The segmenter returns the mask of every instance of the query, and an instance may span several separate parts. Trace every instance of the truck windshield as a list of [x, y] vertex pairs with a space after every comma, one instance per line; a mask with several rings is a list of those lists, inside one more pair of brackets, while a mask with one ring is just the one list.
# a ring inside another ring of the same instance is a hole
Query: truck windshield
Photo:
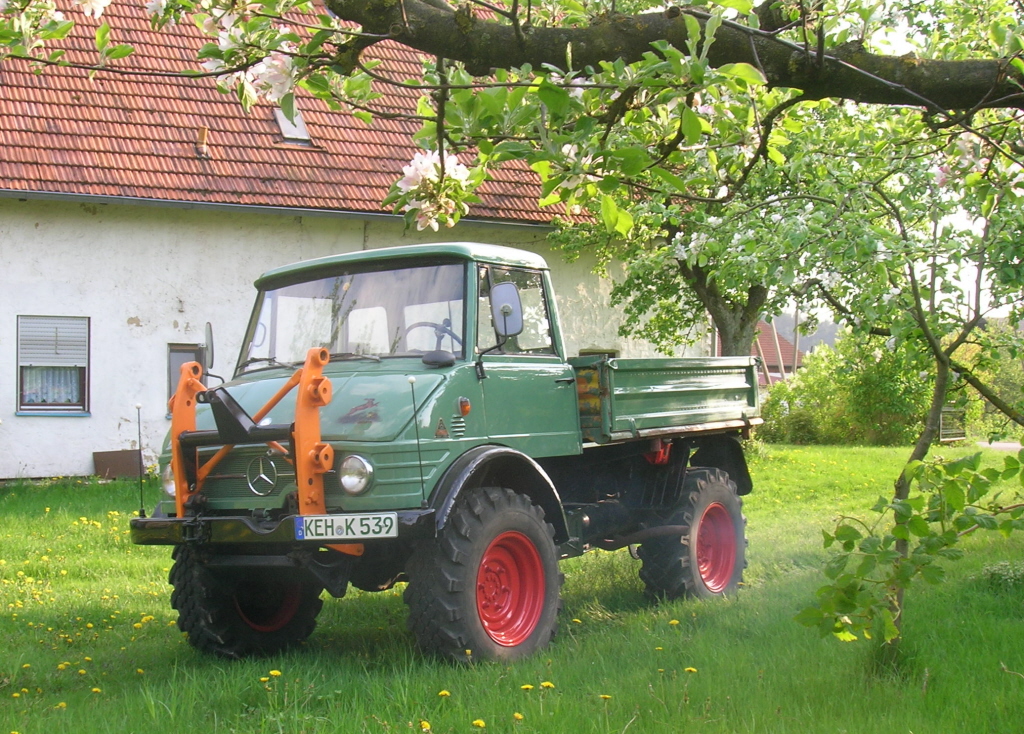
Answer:
[[417, 356], [436, 350], [444, 350], [463, 357], [465, 265], [461, 264], [442, 264], [387, 270], [353, 271], [260, 292], [241, 355], [237, 372], [302, 364], [309, 348], [328, 348], [334, 360]]

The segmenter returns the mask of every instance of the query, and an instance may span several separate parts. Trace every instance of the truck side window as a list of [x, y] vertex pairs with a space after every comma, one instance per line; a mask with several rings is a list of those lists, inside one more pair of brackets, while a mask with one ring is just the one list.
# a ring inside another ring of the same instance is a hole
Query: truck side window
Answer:
[[497, 344], [489, 298], [491, 286], [504, 282], [513, 282], [517, 285], [524, 312], [524, 330], [516, 337], [510, 338], [500, 351], [504, 353], [519, 353], [550, 354], [554, 353], [551, 334], [550, 322], [547, 310], [542, 276], [540, 272], [490, 266], [480, 268], [479, 304], [478, 309], [478, 352], [492, 348]]

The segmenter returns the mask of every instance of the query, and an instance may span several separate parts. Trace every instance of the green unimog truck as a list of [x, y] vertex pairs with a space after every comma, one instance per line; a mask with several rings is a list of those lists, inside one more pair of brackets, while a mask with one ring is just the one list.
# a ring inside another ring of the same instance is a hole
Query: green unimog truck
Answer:
[[454, 658], [518, 659], [547, 645], [556, 629], [561, 581], [558, 561], [595, 549], [635, 548], [647, 593], [654, 599], [729, 594], [742, 579], [746, 544], [740, 498], [753, 488], [739, 439], [760, 421], [755, 361], [748, 358], [618, 359], [610, 355], [566, 355], [547, 266], [540, 256], [519, 250], [475, 243], [451, 243], [370, 250], [302, 262], [268, 272], [256, 281], [257, 298], [232, 380], [207, 390], [202, 364], [186, 363], [171, 405], [172, 428], [160, 462], [169, 498], [131, 524], [134, 543], [174, 545], [171, 602], [193, 647], [227, 657], [275, 652], [310, 636], [325, 592], [342, 598], [349, 585], [374, 592], [404, 581], [410, 628], [421, 648]]

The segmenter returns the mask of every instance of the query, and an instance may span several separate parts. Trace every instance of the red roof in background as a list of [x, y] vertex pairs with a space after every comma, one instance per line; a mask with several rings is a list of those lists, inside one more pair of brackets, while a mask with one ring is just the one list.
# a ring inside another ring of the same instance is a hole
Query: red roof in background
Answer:
[[[0, 191], [140, 198], [180, 202], [299, 208], [384, 214], [380, 203], [416, 150], [410, 139], [416, 124], [376, 118], [371, 128], [345, 113], [335, 112], [300, 90], [296, 101], [314, 145], [285, 144], [270, 105], [261, 104], [247, 114], [233, 96], [219, 93], [214, 80], [99, 74], [90, 80], [86, 71], [51, 67], [36, 75], [24, 61], [0, 62]], [[137, 51], [116, 67], [171, 72], [198, 67], [194, 51], [209, 40], [189, 23], [154, 32], [139, 1], [114, 0], [101, 17], [112, 27], [111, 43], [130, 43]], [[472, 206], [470, 218], [535, 223], [549, 223], [556, 210], [538, 210], [539, 185], [533, 173], [521, 167], [502, 171], [479, 191], [484, 203]], [[419, 75], [418, 55], [394, 44], [380, 43], [373, 52], [397, 80]], [[94, 62], [93, 37], [99, 21], [76, 14], [77, 26], [70, 41], [69, 61]], [[197, 138], [201, 127], [209, 128], [207, 158], [197, 153]], [[413, 111], [417, 94], [411, 91], [397, 101]]]
[[[781, 352], [782, 364], [788, 373], [793, 371], [794, 344], [779, 333], [777, 347], [772, 325], [762, 321], [758, 323], [757, 344], [752, 345], [751, 356], [763, 356], [764, 362], [770, 372], [782, 372], [779, 368], [779, 357]], [[804, 355], [804, 351], [799, 351], [797, 357], [797, 367], [801, 366]], [[761, 354], [757, 353], [760, 346]]]

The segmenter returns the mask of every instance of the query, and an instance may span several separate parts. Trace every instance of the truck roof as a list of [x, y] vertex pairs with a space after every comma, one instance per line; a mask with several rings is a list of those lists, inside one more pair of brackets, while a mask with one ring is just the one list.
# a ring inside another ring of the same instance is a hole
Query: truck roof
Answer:
[[546, 262], [541, 256], [531, 252], [504, 246], [470, 242], [449, 242], [388, 247], [359, 251], [323, 257], [294, 263], [268, 271], [254, 281], [257, 288], [264, 287], [267, 283], [280, 279], [290, 279], [307, 272], [370, 261], [443, 256], [501, 265], [548, 270]]

